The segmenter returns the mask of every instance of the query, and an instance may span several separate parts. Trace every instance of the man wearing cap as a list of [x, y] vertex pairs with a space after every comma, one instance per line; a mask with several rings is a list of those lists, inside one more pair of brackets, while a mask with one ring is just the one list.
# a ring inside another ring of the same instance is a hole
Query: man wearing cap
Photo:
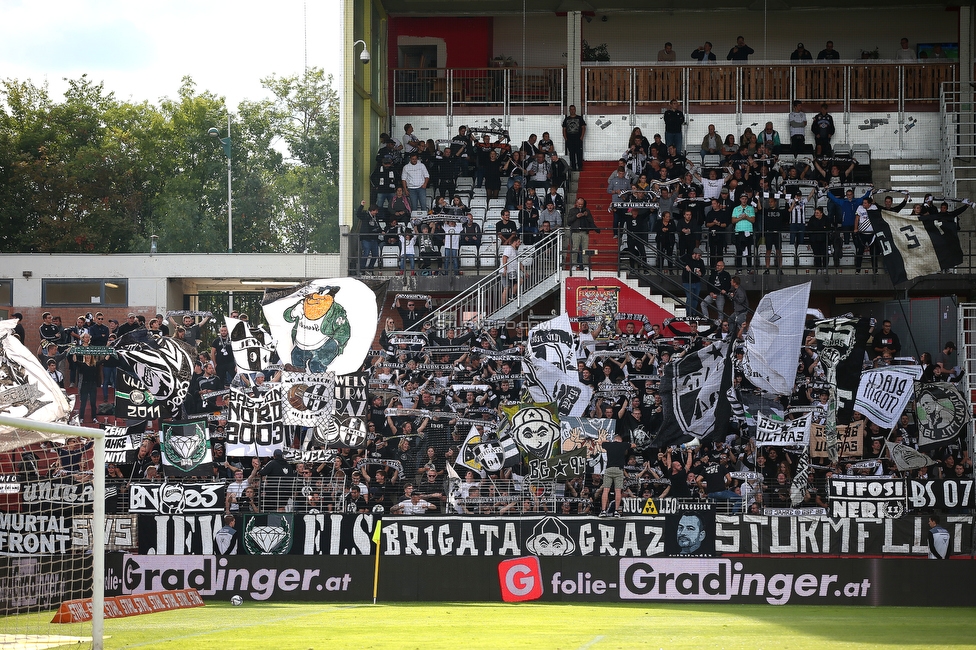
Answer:
[[430, 175], [426, 167], [419, 160], [418, 154], [415, 152], [410, 155], [409, 162], [403, 169], [401, 173], [401, 181], [403, 189], [408, 195], [410, 203], [415, 210], [424, 210], [427, 205], [427, 200], [426, 189], [430, 180]]
[[283, 317], [286, 322], [293, 323], [292, 335], [293, 347], [291, 355], [293, 365], [314, 373], [326, 371], [329, 365], [343, 350], [351, 335], [351, 328], [345, 309], [333, 300], [340, 287], [329, 286], [316, 288], [302, 298], [301, 302], [285, 310]]
[[683, 258], [682, 283], [685, 293], [686, 315], [691, 316], [701, 315], [699, 298], [701, 286], [701, 280], [706, 270], [705, 264], [702, 260], [702, 249], [694, 248], [691, 255]]
[[120, 338], [126, 334], [139, 328], [139, 324], [134, 313], [128, 313], [126, 322], [120, 325], [116, 332], [117, 338]]
[[796, 50], [790, 55], [790, 61], [812, 61], [812, 54], [810, 51], [806, 50], [803, 43], [798, 43]]
[[273, 459], [258, 471], [260, 476], [264, 477], [265, 487], [265, 499], [266, 509], [280, 512], [284, 512], [288, 499], [292, 492], [291, 488], [295, 475], [294, 470], [289, 463], [285, 460], [281, 449], [276, 449], [273, 453]]

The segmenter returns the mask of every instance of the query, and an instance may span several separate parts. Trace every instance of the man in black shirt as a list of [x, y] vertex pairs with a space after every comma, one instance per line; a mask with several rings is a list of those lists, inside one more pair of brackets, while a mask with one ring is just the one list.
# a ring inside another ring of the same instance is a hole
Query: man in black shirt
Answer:
[[607, 460], [606, 470], [604, 474], [604, 488], [602, 498], [602, 509], [599, 517], [611, 516], [607, 509], [608, 505], [610, 490], [614, 489], [614, 509], [612, 513], [612, 517], [620, 517], [619, 511], [624, 481], [624, 469], [626, 462], [627, 452], [634, 447], [633, 443], [624, 443], [621, 434], [617, 433], [612, 441], [602, 443], [603, 450], [606, 452]]
[[668, 147], [674, 146], [677, 152], [683, 151], [683, 144], [682, 131], [685, 120], [684, 113], [680, 110], [679, 105], [676, 99], [671, 99], [668, 109], [664, 113], [663, 117], [665, 124], [665, 141]]
[[788, 219], [787, 209], [779, 207], [779, 199], [772, 195], [768, 199], [767, 206], [764, 212], [763, 233], [766, 250], [765, 269], [764, 274], [769, 274], [770, 265], [771, 249], [776, 248], [776, 267], [782, 275], [782, 252], [781, 248], [782, 238], [781, 234]]

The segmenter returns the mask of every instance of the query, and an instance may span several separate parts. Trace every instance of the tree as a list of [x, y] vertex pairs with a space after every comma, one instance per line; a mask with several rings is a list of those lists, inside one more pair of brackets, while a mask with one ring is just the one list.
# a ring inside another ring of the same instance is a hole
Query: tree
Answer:
[[337, 252], [339, 248], [338, 208], [339, 130], [339, 108], [338, 95], [332, 87], [332, 78], [319, 68], [309, 68], [302, 76], [267, 77], [261, 83], [275, 95], [279, 130], [296, 164], [277, 179], [279, 194], [285, 198], [278, 224], [287, 250], [294, 252]]

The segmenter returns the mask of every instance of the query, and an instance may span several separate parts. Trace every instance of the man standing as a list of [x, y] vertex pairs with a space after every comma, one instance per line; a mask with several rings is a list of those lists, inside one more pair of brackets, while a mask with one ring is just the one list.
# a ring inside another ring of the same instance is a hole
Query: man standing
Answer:
[[712, 43], [707, 41], [692, 52], [691, 57], [703, 64], [714, 63], [717, 61], [717, 57], [712, 51]]
[[685, 116], [676, 99], [672, 99], [669, 103], [669, 105], [663, 116], [665, 124], [665, 142], [668, 147], [674, 146], [677, 152], [683, 151], [683, 127], [685, 120]]
[[749, 56], [754, 53], [754, 50], [745, 43], [743, 36], [737, 36], [736, 45], [731, 48], [727, 56], [727, 60], [732, 61], [747, 61]]
[[748, 318], [749, 306], [746, 292], [741, 286], [741, 280], [737, 275], [731, 279], [731, 299], [733, 307], [733, 313], [729, 320], [729, 328], [730, 336], [735, 337], [739, 329], [744, 325]]
[[357, 210], [357, 215], [360, 226], [359, 230], [362, 255], [360, 266], [360, 272], [372, 272], [380, 255], [380, 239], [382, 231], [379, 221], [379, 207], [373, 203], [367, 210], [365, 199]]
[[816, 156], [829, 156], [832, 152], [830, 141], [835, 132], [834, 120], [827, 110], [828, 107], [826, 103], [822, 103], [820, 112], [815, 117], [811, 126], [811, 129], [815, 139], [816, 151]]
[[371, 179], [376, 190], [376, 202], [378, 206], [387, 210], [391, 210], [395, 196], [397, 187], [400, 186], [400, 177], [393, 164], [394, 160], [390, 155], [383, 156], [381, 165], [373, 174]]
[[896, 60], [913, 61], [917, 58], [914, 50], [909, 47], [909, 42], [907, 38], [902, 38], [900, 42], [900, 48], [896, 51], [895, 58]]
[[708, 308], [713, 308], [716, 312], [715, 320], [722, 321], [725, 315], [724, 310], [726, 297], [732, 294], [732, 277], [725, 269], [724, 261], [718, 260], [708, 277], [706, 290], [710, 293], [703, 301], [703, 313], [708, 318]]
[[788, 119], [790, 140], [793, 153], [801, 153], [802, 149], [805, 145], [805, 128], [807, 124], [807, 119], [805, 114], [801, 109], [801, 103], [798, 101], [794, 101], [792, 106], [793, 110], [789, 114]]
[[931, 515], [928, 520], [929, 530], [927, 534], [929, 550], [928, 559], [948, 559], [950, 554], [950, 534], [945, 528], [941, 526], [940, 518], [935, 515]]
[[430, 179], [430, 176], [426, 166], [419, 162], [419, 155], [415, 152], [410, 155], [410, 160], [408, 164], [404, 166], [401, 175], [401, 182], [405, 192], [408, 194], [410, 203], [415, 210], [424, 210], [427, 205], [427, 200], [426, 189]]
[[570, 230], [570, 242], [569, 249], [570, 257], [569, 264], [573, 265], [573, 257], [578, 251], [578, 270], [582, 270], [584, 265], [589, 266], [590, 261], [588, 253], [589, 247], [589, 235], [591, 231], [599, 232], [595, 224], [594, 218], [591, 212], [586, 206], [585, 198], [578, 197], [574, 207], [567, 212], [566, 223]]
[[700, 315], [699, 300], [701, 284], [701, 280], [705, 272], [705, 265], [701, 258], [702, 252], [700, 248], [694, 248], [691, 255], [682, 259], [683, 266], [682, 277], [682, 284], [685, 291], [685, 296], [686, 312], [688, 316], [695, 316]]
[[[604, 475], [604, 486], [602, 498], [602, 509], [599, 516], [604, 517], [611, 516], [620, 518], [619, 510], [624, 482], [624, 470], [627, 452], [634, 447], [634, 443], [624, 443], [621, 434], [616, 433], [613, 441], [602, 442], [602, 446], [607, 458], [607, 463]], [[610, 490], [614, 490], [614, 508], [612, 513], [608, 512], [608, 505]]]
[[672, 42], [666, 42], [663, 49], [658, 52], [657, 57], [657, 61], [662, 62], [676, 62], [676, 54], [673, 49]]
[[825, 61], [838, 60], [841, 58], [839, 52], [834, 49], [834, 45], [832, 41], [827, 41], [824, 49], [820, 51], [817, 57], [817, 61]]
[[569, 113], [564, 119], [562, 125], [563, 135], [570, 161], [570, 166], [573, 171], [581, 171], [583, 160], [583, 140], [585, 136], [586, 126], [583, 116], [577, 114], [577, 109], [575, 105], [569, 105]]

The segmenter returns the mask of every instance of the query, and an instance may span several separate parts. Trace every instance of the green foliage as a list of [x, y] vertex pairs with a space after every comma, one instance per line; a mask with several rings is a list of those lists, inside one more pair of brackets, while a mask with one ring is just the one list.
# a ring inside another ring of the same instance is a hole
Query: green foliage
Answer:
[[[228, 109], [223, 98], [197, 89], [192, 79], [185, 77], [175, 98], [163, 98], [158, 104], [123, 102], [84, 76], [71, 82], [62, 102], [52, 101], [46, 86], [10, 79], [0, 82], [0, 252], [147, 252], [151, 235], [159, 235], [159, 252], [224, 252], [227, 248], [227, 161], [220, 142], [207, 134], [215, 126], [225, 138]], [[301, 77], [270, 78], [264, 83], [276, 95], [274, 101], [242, 102], [231, 117], [234, 252], [317, 252], [338, 250], [338, 97], [322, 71], [314, 68]]]

